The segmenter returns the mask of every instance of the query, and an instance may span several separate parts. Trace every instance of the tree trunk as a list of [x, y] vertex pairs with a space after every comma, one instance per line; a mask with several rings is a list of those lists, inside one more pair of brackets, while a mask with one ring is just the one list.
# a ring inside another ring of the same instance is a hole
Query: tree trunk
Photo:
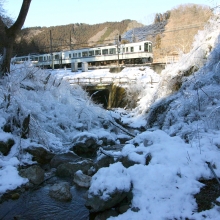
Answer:
[[22, 6], [19, 14], [17, 19], [13, 25], [9, 28], [5, 25], [5, 30], [6, 38], [4, 43], [4, 47], [6, 52], [5, 56], [3, 56], [3, 61], [1, 65], [0, 70], [1, 75], [5, 75], [6, 73], [10, 73], [10, 64], [13, 53], [13, 46], [15, 39], [17, 35], [21, 29], [25, 21], [29, 8], [31, 1], [32, 0], [23, 0]]
[[8, 74], [6, 73], [10, 73], [10, 65], [11, 59], [13, 52], [13, 44], [15, 39], [9, 39], [7, 40], [7, 44], [5, 44], [4, 50], [5, 52], [5, 56], [3, 56], [2, 69], [1, 71], [3, 75]]

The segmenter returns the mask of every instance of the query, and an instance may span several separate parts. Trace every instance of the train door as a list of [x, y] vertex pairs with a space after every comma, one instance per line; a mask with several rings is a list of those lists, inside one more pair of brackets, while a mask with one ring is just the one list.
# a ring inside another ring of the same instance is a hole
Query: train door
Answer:
[[147, 42], [145, 43], [144, 44], [144, 51], [147, 52], [152, 53], [152, 43], [151, 42]]

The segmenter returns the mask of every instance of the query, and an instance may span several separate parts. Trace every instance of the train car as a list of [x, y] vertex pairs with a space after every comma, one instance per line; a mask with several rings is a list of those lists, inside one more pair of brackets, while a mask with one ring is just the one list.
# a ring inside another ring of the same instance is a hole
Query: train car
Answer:
[[141, 42], [112, 45], [89, 48], [86, 48], [59, 52], [55, 52], [51, 54], [31, 54], [27, 56], [15, 57], [13, 60], [14, 63], [20, 63], [29, 60], [34, 63], [34, 65], [45, 68], [53, 68], [51, 67], [57, 68], [65, 66], [70, 67], [73, 62], [77, 62], [80, 68], [82, 63], [87, 62], [89, 66], [100, 66], [120, 64], [140, 64], [149, 63], [153, 62], [152, 42], [148, 41], [143, 41]]

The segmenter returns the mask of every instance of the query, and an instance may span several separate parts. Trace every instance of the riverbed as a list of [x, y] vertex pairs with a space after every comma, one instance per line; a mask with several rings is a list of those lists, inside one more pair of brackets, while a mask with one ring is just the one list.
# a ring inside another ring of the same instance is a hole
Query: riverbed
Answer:
[[61, 202], [56, 200], [52, 198], [48, 195], [50, 185], [46, 185], [36, 190], [29, 190], [21, 195], [18, 200], [10, 200], [6, 201], [0, 205], [0, 220], [10, 220], [14, 219], [19, 220], [63, 220], [85, 220], [89, 219], [89, 212], [84, 205], [85, 203], [85, 199], [86, 189], [80, 188], [74, 185], [71, 188], [72, 200], [69, 202]]

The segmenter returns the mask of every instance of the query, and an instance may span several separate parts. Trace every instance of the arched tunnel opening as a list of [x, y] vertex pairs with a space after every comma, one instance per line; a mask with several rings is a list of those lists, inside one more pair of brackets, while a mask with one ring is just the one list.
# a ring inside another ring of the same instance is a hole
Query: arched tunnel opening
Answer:
[[108, 105], [109, 97], [109, 90], [107, 89], [104, 89], [100, 90], [91, 90], [87, 91], [89, 94], [94, 103], [98, 104], [102, 104], [103, 106], [103, 108], [107, 109]]
[[97, 86], [92, 86], [86, 87], [84, 88], [90, 96], [94, 103], [98, 104], [102, 104], [104, 109], [119, 108], [124, 108], [127, 104], [127, 102], [125, 88], [112, 84], [113, 85]]

